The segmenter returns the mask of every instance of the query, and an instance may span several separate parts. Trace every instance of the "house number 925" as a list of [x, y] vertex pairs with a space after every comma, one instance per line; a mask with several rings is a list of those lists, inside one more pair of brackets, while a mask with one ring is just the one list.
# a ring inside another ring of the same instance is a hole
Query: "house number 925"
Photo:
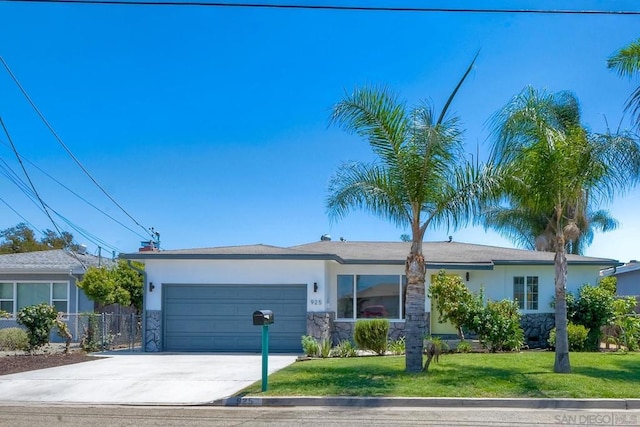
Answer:
[[320, 299], [311, 299], [310, 301], [311, 305], [322, 305], [322, 300]]

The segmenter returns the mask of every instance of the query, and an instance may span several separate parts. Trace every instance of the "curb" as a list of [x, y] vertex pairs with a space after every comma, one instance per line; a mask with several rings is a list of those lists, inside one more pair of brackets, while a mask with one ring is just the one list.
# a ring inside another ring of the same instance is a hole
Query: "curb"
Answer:
[[343, 407], [435, 407], [458, 408], [511, 408], [534, 409], [577, 409], [640, 410], [640, 399], [577, 399], [551, 398], [543, 399], [511, 398], [404, 398], [348, 397], [255, 397], [247, 396], [219, 399], [207, 404], [211, 406], [254, 407], [326, 406]]

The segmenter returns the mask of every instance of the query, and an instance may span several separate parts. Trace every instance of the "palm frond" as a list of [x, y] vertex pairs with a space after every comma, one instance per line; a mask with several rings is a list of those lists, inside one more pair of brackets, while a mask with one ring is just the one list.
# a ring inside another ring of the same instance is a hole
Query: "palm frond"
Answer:
[[636, 73], [640, 71], [640, 39], [637, 40], [630, 43], [630, 44], [619, 50], [607, 59], [607, 66], [609, 69], [613, 69], [622, 77], [631, 77]]
[[[616, 71], [620, 77], [627, 77], [631, 78], [640, 72], [640, 39], [638, 39], [618, 51], [608, 58], [607, 63], [608, 68]], [[636, 125], [640, 125], [640, 85], [632, 93], [627, 100], [625, 107], [625, 111], [630, 111], [634, 117]]]
[[351, 133], [355, 133], [367, 140], [376, 154], [388, 165], [396, 164], [398, 154], [407, 137], [407, 133], [410, 125], [405, 113], [405, 104], [399, 101], [397, 95], [385, 88], [365, 87], [355, 89], [353, 93], [345, 95], [344, 99], [334, 106], [330, 121], [338, 125], [345, 130]]
[[399, 226], [409, 225], [411, 216], [407, 209], [407, 201], [405, 195], [390, 178], [386, 170], [378, 165], [359, 163], [346, 163], [341, 166], [330, 180], [329, 187], [329, 196], [326, 203], [330, 219], [334, 220], [345, 217], [350, 211], [360, 209], [368, 211], [379, 217], [390, 220]]

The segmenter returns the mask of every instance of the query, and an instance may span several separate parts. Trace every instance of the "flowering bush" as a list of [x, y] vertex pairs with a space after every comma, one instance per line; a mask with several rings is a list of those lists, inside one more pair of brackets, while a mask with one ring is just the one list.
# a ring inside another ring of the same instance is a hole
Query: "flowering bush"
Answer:
[[30, 351], [42, 346], [48, 344], [50, 333], [55, 324], [57, 317], [57, 312], [54, 307], [45, 303], [29, 306], [23, 308], [18, 312], [16, 320], [18, 324], [25, 326], [27, 330]]

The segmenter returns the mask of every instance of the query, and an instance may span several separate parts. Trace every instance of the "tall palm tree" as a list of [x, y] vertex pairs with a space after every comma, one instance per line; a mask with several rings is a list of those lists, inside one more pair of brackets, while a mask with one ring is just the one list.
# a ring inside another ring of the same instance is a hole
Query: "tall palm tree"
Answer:
[[[627, 77], [631, 78], [640, 72], [640, 39], [632, 42], [628, 45], [622, 48], [608, 58], [607, 65], [609, 69], [614, 69], [622, 77]], [[631, 111], [635, 118], [636, 125], [640, 126], [640, 86], [638, 86], [629, 97], [624, 110]]]
[[422, 104], [410, 109], [386, 88], [361, 88], [348, 95], [333, 108], [332, 121], [348, 131], [357, 134], [367, 140], [379, 160], [371, 164], [359, 163], [343, 164], [331, 179], [327, 204], [329, 214], [334, 219], [343, 217], [353, 209], [365, 209], [378, 216], [411, 229], [411, 246], [405, 267], [407, 282], [405, 310], [406, 366], [407, 372], [418, 372], [422, 370], [423, 341], [425, 333], [425, 283], [426, 265], [422, 250], [422, 243], [428, 227], [437, 225], [456, 226], [470, 217], [483, 187], [488, 185], [489, 172], [476, 170], [465, 160], [459, 118], [446, 116], [448, 108], [473, 66], [474, 58], [438, 116], [430, 104]]
[[566, 294], [567, 262], [566, 257], [567, 242], [574, 240], [580, 235], [580, 228], [585, 226], [589, 206], [611, 201], [614, 196], [625, 191], [637, 183], [639, 175], [640, 151], [637, 141], [627, 134], [590, 134], [581, 123], [578, 99], [568, 91], [552, 94], [527, 88], [513, 99], [492, 118], [495, 140], [490, 159], [505, 172], [502, 203], [509, 208], [516, 208], [520, 213], [519, 218], [534, 219], [538, 231], [550, 237], [550, 247], [555, 251], [555, 294], [556, 354], [554, 368], [555, 372], [570, 372], [567, 331]]

